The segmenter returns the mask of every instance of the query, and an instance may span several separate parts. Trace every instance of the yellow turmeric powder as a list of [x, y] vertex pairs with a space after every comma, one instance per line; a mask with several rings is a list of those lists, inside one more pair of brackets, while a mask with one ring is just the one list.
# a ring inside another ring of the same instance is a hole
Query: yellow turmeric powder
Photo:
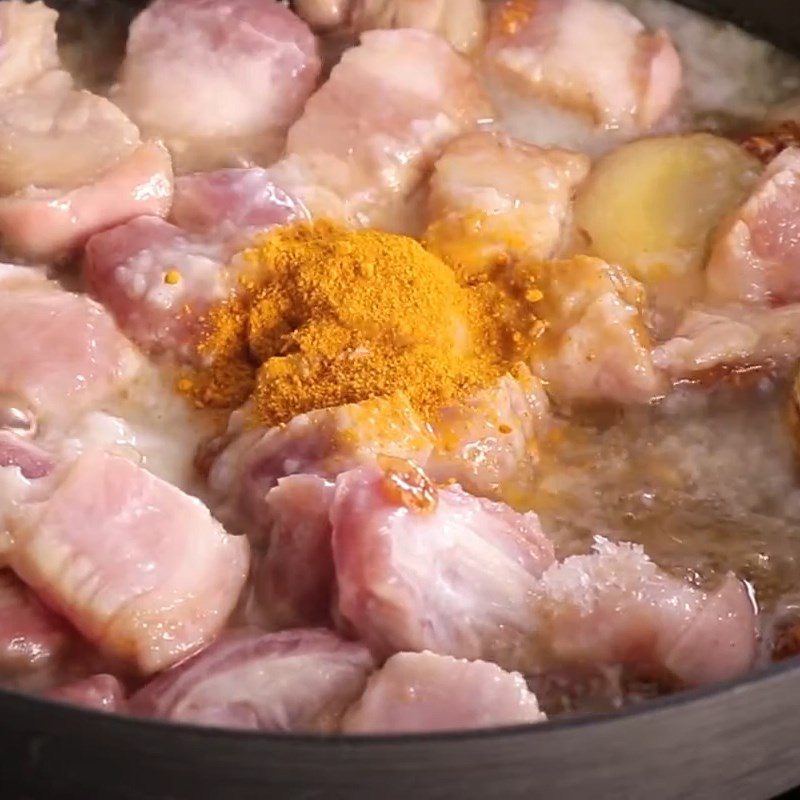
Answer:
[[[257, 421], [274, 425], [309, 410], [360, 401], [403, 391], [416, 409], [425, 415], [494, 381], [516, 356], [513, 330], [519, 329], [519, 303], [510, 317], [508, 304], [498, 303], [498, 284], [487, 280], [475, 286], [460, 286], [452, 269], [411, 238], [375, 231], [349, 231], [326, 222], [300, 224], [270, 231], [239, 256], [243, 270], [238, 292], [207, 314], [198, 350], [207, 366], [182, 379], [180, 388], [202, 406], [233, 407], [251, 396]], [[517, 291], [522, 298], [529, 287]]]

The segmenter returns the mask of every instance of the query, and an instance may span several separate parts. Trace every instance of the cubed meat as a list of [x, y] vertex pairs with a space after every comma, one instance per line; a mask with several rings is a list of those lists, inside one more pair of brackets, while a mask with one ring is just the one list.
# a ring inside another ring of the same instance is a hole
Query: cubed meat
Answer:
[[311, 0], [310, 0], [298, 0], [295, 4], [298, 14], [315, 29], [339, 36], [350, 36], [354, 38], [363, 31], [375, 29], [409, 28], [425, 30], [440, 34], [459, 52], [470, 52], [481, 42], [485, 33], [485, 10], [482, 0]]
[[536, 284], [543, 297], [534, 307], [543, 324], [542, 333], [534, 342], [530, 358], [531, 371], [544, 381], [549, 393], [559, 401], [635, 403], [647, 402], [663, 393], [662, 379], [652, 363], [649, 336], [643, 322], [644, 288], [622, 269], [594, 258], [579, 256], [567, 261], [546, 262], [536, 267]]
[[481, 661], [469, 661], [424, 652], [420, 653], [400, 653], [391, 657], [381, 669], [370, 677], [363, 695], [346, 714], [342, 728], [345, 733], [405, 733], [473, 729], [540, 722], [547, 718], [539, 709], [536, 697], [528, 688], [522, 674], [505, 672], [494, 664]]
[[553, 546], [543, 533], [535, 513], [521, 514], [504, 505], [468, 495], [459, 488], [436, 489], [423, 472], [406, 462], [381, 468], [364, 467], [338, 477], [331, 514], [339, 615], [379, 658], [398, 652], [430, 650], [441, 655], [493, 661], [509, 670], [528, 662], [527, 643], [537, 624], [529, 602], [542, 572], [554, 562]]
[[343, 217], [352, 224], [402, 232], [414, 228], [416, 209], [409, 199], [423, 182], [443, 146], [492, 113], [472, 66], [436, 35], [420, 30], [381, 31], [365, 32], [359, 46], [347, 50], [322, 87], [309, 100], [302, 115], [289, 131], [285, 158], [269, 170], [276, 183], [300, 199], [314, 216]]
[[435, 165], [431, 182], [428, 209], [428, 228], [425, 235], [426, 245], [465, 276], [483, 272], [490, 266], [505, 259], [526, 257], [540, 259], [553, 257], [561, 243], [575, 190], [589, 172], [589, 158], [582, 154], [555, 148], [545, 149], [515, 141], [503, 133], [477, 132], [462, 137], [449, 144]]
[[97, 674], [84, 679], [61, 685], [46, 692], [45, 697], [69, 704], [85, 707], [97, 711], [121, 713], [126, 710], [125, 693], [124, 688], [117, 678], [109, 674]]
[[532, 376], [527, 368], [520, 366], [514, 373], [501, 377], [494, 386], [477, 392], [472, 398], [441, 410], [432, 424], [435, 446], [425, 464], [426, 472], [437, 482], [455, 481], [471, 493], [496, 499], [530, 489], [535, 476], [540, 454], [540, 441], [546, 436], [552, 420], [547, 396], [540, 380]]
[[191, 360], [200, 317], [213, 303], [223, 299], [231, 289], [231, 273], [225, 267], [225, 249], [221, 243], [191, 235], [157, 217], [141, 216], [129, 222], [94, 235], [85, 246], [84, 273], [88, 289], [112, 314], [125, 333], [143, 349], [153, 354], [170, 353], [183, 360]]
[[655, 365], [666, 372], [674, 380], [708, 378], [755, 367], [784, 371], [800, 357], [800, 304], [792, 304], [777, 308], [743, 307], [739, 306], [695, 307], [686, 312], [671, 338], [654, 348], [652, 356]]
[[547, 570], [541, 579], [534, 611], [538, 627], [535, 650], [539, 667], [622, 664], [646, 676], [675, 678], [681, 685], [696, 686], [737, 677], [752, 667], [756, 656], [756, 624], [754, 603], [745, 585], [729, 574], [716, 592], [705, 592], [665, 573], [646, 557], [641, 547], [627, 544], [616, 545], [600, 538], [594, 554], [571, 557]]
[[0, 91], [8, 91], [36, 78], [46, 71], [59, 67], [56, 31], [57, 12], [41, 2], [24, 2], [20, 0], [8, 0], [0, 5]]
[[295, 417], [285, 425], [272, 428], [248, 428], [245, 414], [233, 420], [229, 444], [216, 457], [209, 476], [215, 514], [233, 531], [246, 533], [256, 541], [263, 540], [272, 523], [272, 515], [264, 499], [281, 477], [306, 472], [331, 479], [343, 471], [363, 463], [373, 463], [379, 454], [412, 459], [424, 464], [432, 446], [431, 435], [404, 395], [399, 394], [388, 398], [377, 398], [359, 403], [318, 410]]
[[118, 329], [106, 311], [87, 297], [62, 290], [56, 284], [34, 279], [18, 284], [13, 276], [6, 281], [0, 274], [0, 338], [5, 344], [0, 350], [0, 392], [19, 398], [39, 416], [47, 418], [72, 414], [102, 400], [129, 381], [141, 364], [140, 357]]
[[44, 606], [33, 593], [8, 569], [0, 569], [0, 677], [11, 679], [52, 667], [67, 652], [74, 634], [64, 621]]
[[281, 3], [258, 0], [156, 0], [132, 22], [118, 85], [111, 96], [126, 110], [147, 135], [161, 137], [169, 146], [179, 171], [268, 163], [281, 149], [286, 131], [299, 115], [309, 94], [314, 90], [321, 67], [314, 36], [306, 25]]
[[221, 630], [238, 599], [248, 570], [249, 552], [245, 538], [228, 536], [200, 502], [124, 458], [91, 450], [77, 459], [46, 501], [21, 512], [13, 528], [14, 545], [10, 554], [11, 567], [52, 607], [61, 612], [85, 636], [109, 656], [124, 660], [146, 675], [165, 668], [205, 646]]
[[800, 301], [800, 148], [792, 147], [785, 150], [768, 165], [760, 181], [743, 205], [719, 225], [706, 271], [709, 293], [723, 301], [781, 304]]
[[662, 31], [651, 33], [623, 5], [607, 0], [506, 0], [493, 7], [486, 57], [497, 70], [542, 100], [586, 116], [598, 126], [608, 129], [623, 129], [631, 133], [646, 131], [661, 119], [670, 108], [682, 82], [681, 61], [668, 35]]
[[298, 629], [268, 634], [257, 631], [238, 631], [227, 634], [194, 658], [156, 678], [133, 696], [130, 705], [132, 713], [197, 724], [265, 731], [326, 732], [337, 729], [342, 712], [362, 693], [368, 674], [373, 670], [373, 661], [364, 645], [343, 640], [331, 632], [319, 629]]

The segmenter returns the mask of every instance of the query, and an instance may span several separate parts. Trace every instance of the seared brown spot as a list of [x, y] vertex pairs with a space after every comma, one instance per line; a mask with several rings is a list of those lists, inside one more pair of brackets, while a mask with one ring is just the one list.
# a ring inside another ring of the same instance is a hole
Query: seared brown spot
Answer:
[[774, 130], [749, 135], [740, 141], [743, 148], [764, 163], [768, 163], [784, 150], [790, 147], [800, 145], [800, 123], [792, 121], [781, 122]]

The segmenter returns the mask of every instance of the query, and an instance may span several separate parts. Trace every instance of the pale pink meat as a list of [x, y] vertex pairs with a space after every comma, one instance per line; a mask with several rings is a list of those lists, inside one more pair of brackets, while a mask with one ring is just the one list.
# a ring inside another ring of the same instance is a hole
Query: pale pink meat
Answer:
[[697, 306], [687, 311], [671, 338], [654, 348], [652, 356], [655, 365], [666, 372], [673, 380], [692, 379], [717, 370], [726, 371], [760, 367], [784, 371], [793, 365], [800, 356], [800, 304], [796, 303], [775, 308], [733, 305], [713, 307]]
[[476, 132], [460, 138], [449, 144], [435, 166], [431, 180], [428, 207], [428, 228], [425, 236], [428, 246], [461, 272], [482, 271], [502, 257], [552, 258], [561, 244], [576, 188], [588, 174], [590, 163], [586, 155], [557, 148], [541, 148], [514, 140], [505, 134], [493, 132]]
[[270, 525], [263, 531], [267, 550], [254, 554], [255, 565], [252, 578], [256, 601], [266, 622], [272, 627], [278, 628], [330, 624], [334, 576], [329, 513], [334, 491], [333, 483], [315, 475], [299, 474], [279, 479], [277, 486], [268, 492], [265, 499], [266, 512], [270, 515]]
[[535, 659], [539, 668], [623, 664], [649, 677], [671, 676], [682, 685], [700, 685], [737, 677], [752, 667], [756, 657], [756, 621], [754, 605], [746, 586], [730, 574], [717, 592], [707, 593], [663, 572], [645, 556], [642, 547], [599, 540], [594, 554], [571, 557], [549, 568], [542, 577], [533, 610], [538, 628], [535, 638]]
[[682, 61], [665, 31], [648, 32], [640, 21], [620, 4], [606, 0], [505, 0], [493, 8], [486, 57], [494, 67], [543, 101], [583, 114], [600, 127], [634, 133], [648, 130], [663, 117], [672, 105], [682, 82]]
[[85, 636], [108, 655], [123, 660], [145, 674], [164, 669], [209, 643], [224, 625], [240, 594], [248, 569], [249, 553], [246, 539], [227, 535], [202, 503], [124, 458], [92, 450], [76, 459], [47, 501], [24, 509], [12, 529], [14, 541], [10, 564], [47, 604], [61, 612]]
[[722, 222], [716, 233], [707, 268], [707, 282], [711, 294], [722, 301], [781, 304], [800, 301], [800, 149], [792, 147], [784, 151], [769, 164], [760, 181], [744, 204], [726, 220]]
[[58, 68], [59, 64], [55, 26], [58, 15], [56, 11], [48, 7], [42, 2], [22, 2], [22, 0], [9, 0], [0, 4], [0, 91], [5, 91], [25, 83], [37, 77], [47, 70]]
[[258, 232], [272, 227], [307, 218], [308, 214], [300, 203], [272, 182], [267, 170], [255, 167], [247, 169], [224, 169], [181, 176], [176, 181], [171, 220], [179, 227], [187, 231], [221, 238], [227, 240], [233, 237], [244, 240]]
[[505, 505], [470, 496], [458, 488], [436, 489], [424, 479], [422, 502], [418, 504], [413, 492], [406, 494], [393, 483], [393, 473], [374, 468], [361, 468], [339, 476], [331, 515], [339, 614], [379, 658], [404, 650], [430, 650], [442, 655], [493, 661], [507, 669], [516, 669], [527, 662], [528, 641], [537, 624], [530, 604], [542, 572], [554, 562], [553, 546], [543, 533], [535, 513], [520, 514]]
[[45, 697], [74, 705], [82, 706], [93, 710], [111, 713], [123, 713], [126, 709], [125, 692], [123, 687], [117, 678], [109, 674], [97, 674], [84, 679], [61, 685], [46, 692]]
[[65, 622], [41, 603], [31, 590], [26, 587], [9, 569], [0, 569], [0, 673], [4, 678], [13, 677], [51, 666], [63, 656], [69, 647], [74, 634]]
[[55, 463], [52, 455], [40, 447], [34, 442], [6, 430], [0, 429], [0, 467], [17, 467], [26, 479], [36, 479], [46, 476], [53, 470]]
[[95, 180], [64, 191], [30, 186], [0, 199], [0, 234], [4, 247], [29, 258], [47, 260], [83, 245], [92, 234], [144, 214], [164, 216], [168, 211], [172, 194], [172, 169], [169, 154], [159, 142], [147, 142], [139, 146]]
[[147, 135], [165, 139], [180, 171], [269, 162], [281, 149], [286, 130], [298, 117], [308, 96], [314, 89], [321, 69], [315, 38], [305, 23], [281, 3], [251, 0], [156, 0], [133, 21], [118, 85], [112, 95]]
[[448, 141], [474, 128], [479, 121], [490, 116], [491, 110], [472, 66], [437, 35], [418, 30], [379, 31], [365, 32], [359, 46], [347, 50], [327, 81], [307, 102], [302, 116], [289, 130], [285, 158], [269, 170], [277, 184], [301, 199], [314, 216], [342, 217], [352, 224], [404, 231], [414, 227], [415, 204], [409, 201], [427, 176], [428, 171]]
[[331, 632], [320, 629], [296, 629], [275, 633], [252, 631], [235, 631], [224, 636], [197, 656], [156, 678], [131, 698], [132, 713], [197, 724], [267, 731], [325, 732], [337, 729], [341, 714], [360, 695], [374, 664], [364, 645], [343, 640]]
[[345, 715], [342, 727], [344, 733], [405, 733], [473, 729], [541, 722], [547, 718], [539, 709], [536, 697], [528, 688], [522, 674], [504, 671], [495, 664], [482, 661], [470, 661], [424, 652], [420, 653], [399, 653], [391, 657], [381, 669], [370, 677], [363, 695]]
[[151, 353], [172, 353], [181, 358], [191, 358], [199, 318], [213, 303], [224, 298], [231, 287], [232, 274], [225, 268], [225, 248], [221, 242], [188, 234], [179, 228], [156, 217], [143, 216], [93, 236], [85, 247], [84, 274], [89, 292], [110, 311], [123, 331], [144, 350]]
[[637, 403], [648, 402], [664, 393], [663, 379], [652, 362], [650, 338], [643, 319], [645, 301], [644, 288], [621, 268], [593, 258], [579, 256], [567, 261], [544, 262], [536, 270], [536, 284], [544, 295], [534, 308], [545, 327], [534, 345], [530, 359], [531, 371], [545, 383], [548, 393], [559, 401]]
[[67, 292], [44, 280], [7, 286], [0, 276], [0, 338], [5, 344], [0, 350], [0, 391], [22, 398], [38, 413], [51, 417], [70, 413], [99, 401], [125, 384], [140, 366], [140, 358], [128, 341], [118, 330], [109, 314], [86, 296]]

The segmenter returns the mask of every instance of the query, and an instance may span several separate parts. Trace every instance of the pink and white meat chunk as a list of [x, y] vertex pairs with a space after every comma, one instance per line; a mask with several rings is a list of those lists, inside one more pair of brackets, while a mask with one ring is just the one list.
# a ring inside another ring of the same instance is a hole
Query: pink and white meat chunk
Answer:
[[760, 181], [744, 204], [720, 225], [715, 237], [706, 273], [710, 293], [722, 301], [781, 304], [800, 301], [800, 149], [792, 147], [781, 153], [770, 163]]
[[682, 685], [695, 686], [737, 677], [752, 667], [756, 656], [756, 622], [754, 605], [746, 585], [729, 574], [716, 592], [705, 592], [665, 573], [646, 557], [640, 546], [599, 541], [593, 554], [571, 557], [547, 570], [541, 580], [534, 612], [537, 618], [536, 660], [542, 668], [622, 664], [649, 677], [670, 676]]
[[494, 664], [482, 661], [470, 661], [425, 652], [421, 653], [399, 653], [391, 657], [380, 670], [370, 677], [365, 692], [347, 713], [341, 729], [346, 733], [405, 733], [473, 729], [540, 722], [546, 719], [521, 674], [505, 671]]
[[0, 467], [15, 467], [19, 469], [23, 477], [27, 479], [38, 479], [51, 473], [55, 466], [55, 461], [53, 455], [42, 448], [36, 443], [25, 437], [16, 434], [8, 430], [0, 430]]
[[607, 0], [505, 0], [493, 8], [486, 56], [492, 65], [541, 100], [584, 115], [599, 127], [633, 133], [646, 131], [658, 122], [671, 107], [682, 82], [681, 60], [668, 35], [662, 31], [651, 33], [623, 5]]
[[125, 692], [123, 687], [117, 678], [109, 674], [98, 674], [79, 680], [58, 686], [48, 691], [45, 695], [48, 699], [52, 699], [74, 705], [82, 706], [97, 711], [123, 713], [126, 709]]
[[273, 633], [254, 631], [236, 631], [226, 634], [200, 654], [156, 678], [131, 698], [131, 711], [137, 714], [196, 724], [266, 731], [325, 732], [335, 730], [344, 711], [362, 692], [368, 675], [375, 665], [364, 645], [343, 640], [332, 632], [320, 629], [296, 629]]
[[52, 666], [65, 653], [74, 637], [74, 633], [64, 621], [42, 604], [31, 590], [27, 587], [8, 569], [0, 569], [0, 673], [3, 677], [12, 678]]
[[57, 49], [57, 40], [55, 27], [58, 13], [41, 2], [24, 2], [20, 0], [9, 0], [0, 4], [0, 91], [5, 91], [17, 87], [34, 79], [46, 71], [58, 68], [60, 64]]
[[92, 450], [73, 463], [47, 501], [30, 507], [20, 516], [12, 530], [14, 542], [10, 557], [12, 567], [47, 603], [68, 618], [79, 631], [105, 653], [129, 663], [144, 675], [166, 668], [209, 643], [223, 627], [237, 601], [247, 573], [249, 557], [247, 540], [227, 535], [202, 503], [124, 458]]
[[333, 527], [333, 549], [340, 618], [381, 658], [403, 650], [418, 651], [429, 650], [442, 655], [493, 661], [510, 670], [526, 664], [528, 642], [537, 622], [530, 605], [540, 576], [554, 561], [553, 546], [543, 533], [535, 513], [519, 514], [505, 505], [467, 495], [457, 487], [437, 490], [422, 477], [428, 505], [418, 506], [396, 487], [393, 473], [374, 468], [361, 468], [339, 476], [331, 516]]
[[140, 358], [126, 338], [118, 330], [109, 314], [100, 306], [85, 296], [64, 291], [52, 283], [39, 280], [15, 285], [11, 277], [6, 282], [0, 274], [0, 338], [5, 344], [0, 350], [0, 391], [20, 397], [43, 417], [54, 417], [99, 402], [126, 383], [140, 366]]
[[301, 112], [307, 98], [315, 88], [321, 67], [315, 38], [305, 23], [281, 3], [249, 0], [156, 0], [133, 21], [118, 84], [112, 95], [147, 135], [165, 139], [180, 171], [269, 162], [281, 150], [286, 131]]
[[351, 224], [403, 231], [412, 225], [408, 200], [421, 185], [444, 145], [491, 115], [491, 109], [472, 66], [438, 36], [421, 30], [385, 30], [365, 32], [359, 46], [347, 50], [322, 87], [308, 101], [301, 117], [289, 130], [285, 158], [269, 169], [278, 184], [301, 199], [314, 216], [342, 217]]

